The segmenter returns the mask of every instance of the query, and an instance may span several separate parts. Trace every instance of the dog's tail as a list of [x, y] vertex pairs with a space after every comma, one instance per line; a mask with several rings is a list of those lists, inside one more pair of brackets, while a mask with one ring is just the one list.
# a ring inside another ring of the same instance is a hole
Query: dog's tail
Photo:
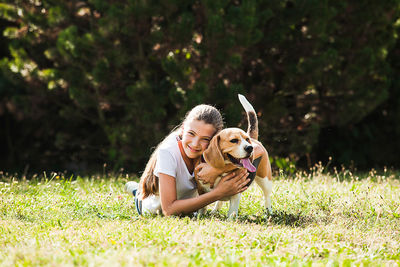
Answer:
[[239, 94], [238, 93], [238, 97], [240, 102], [245, 110], [247, 114], [248, 123], [248, 127], [247, 132], [251, 138], [258, 140], [258, 121], [256, 113], [253, 107], [243, 95]]

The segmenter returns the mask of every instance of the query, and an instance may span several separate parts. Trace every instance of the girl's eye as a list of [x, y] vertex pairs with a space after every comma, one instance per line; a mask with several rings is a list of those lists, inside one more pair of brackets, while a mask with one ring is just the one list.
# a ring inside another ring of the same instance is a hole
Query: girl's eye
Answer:
[[188, 132], [189, 135], [194, 136], [194, 133], [192, 132]]
[[233, 139], [229, 141], [232, 143], [238, 143], [239, 140], [237, 139]]

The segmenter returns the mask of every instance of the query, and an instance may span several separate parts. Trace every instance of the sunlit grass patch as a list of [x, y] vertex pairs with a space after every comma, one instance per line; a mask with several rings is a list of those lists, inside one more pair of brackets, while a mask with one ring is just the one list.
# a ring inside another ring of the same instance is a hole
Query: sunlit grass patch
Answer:
[[297, 173], [291, 179], [282, 176], [275, 180], [272, 197], [273, 213], [269, 214], [264, 211], [261, 189], [254, 185], [243, 194], [238, 217], [235, 221], [226, 220], [227, 204], [215, 217], [209, 213], [201, 217], [139, 217], [134, 208], [133, 197], [123, 192], [123, 184], [134, 177], [68, 177], [62, 174], [41, 175], [28, 180], [4, 174], [0, 176], [0, 261], [4, 266], [63, 265], [193, 265], [197, 266], [240, 265], [244, 266], [297, 264], [302, 265], [316, 264], [359, 265], [400, 265], [400, 259], [400, 183], [397, 173], [376, 174], [375, 170], [363, 176], [343, 171], [330, 173], [319, 167], [307, 173]]

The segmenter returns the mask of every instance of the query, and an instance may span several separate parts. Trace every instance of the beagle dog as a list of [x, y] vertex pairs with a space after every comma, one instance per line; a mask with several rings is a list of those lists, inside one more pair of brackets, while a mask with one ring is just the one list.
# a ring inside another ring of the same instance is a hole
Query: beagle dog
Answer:
[[[249, 178], [252, 178], [250, 183], [254, 180], [262, 189], [264, 196], [264, 203], [266, 208], [271, 212], [271, 201], [270, 196], [272, 189], [272, 173], [268, 153], [264, 146], [258, 140], [258, 122], [256, 112], [252, 106], [243, 95], [238, 95], [239, 99], [247, 114], [248, 124], [248, 128], [247, 133], [239, 128], [225, 128], [212, 138], [210, 144], [203, 154], [204, 163], [200, 164], [195, 170], [195, 178], [197, 182], [199, 194], [203, 194], [212, 190], [214, 186], [218, 184], [222, 177], [236, 170], [243, 168], [247, 169], [250, 173]], [[224, 201], [230, 200], [228, 215], [231, 219], [237, 217], [241, 194], [238, 194], [221, 200]], [[213, 212], [217, 211], [222, 207], [222, 202], [218, 201], [215, 206]], [[198, 212], [201, 214], [205, 212], [205, 207]], [[253, 165], [256, 162], [257, 167]]]

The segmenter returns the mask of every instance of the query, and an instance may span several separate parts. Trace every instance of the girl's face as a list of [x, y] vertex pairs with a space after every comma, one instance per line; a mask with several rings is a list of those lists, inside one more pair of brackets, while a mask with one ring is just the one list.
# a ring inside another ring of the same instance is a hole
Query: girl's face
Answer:
[[212, 137], [215, 134], [216, 130], [213, 125], [209, 124], [199, 120], [191, 120], [183, 125], [182, 141], [182, 145], [185, 153], [189, 158], [194, 159], [200, 157], [205, 150], [207, 148]]

